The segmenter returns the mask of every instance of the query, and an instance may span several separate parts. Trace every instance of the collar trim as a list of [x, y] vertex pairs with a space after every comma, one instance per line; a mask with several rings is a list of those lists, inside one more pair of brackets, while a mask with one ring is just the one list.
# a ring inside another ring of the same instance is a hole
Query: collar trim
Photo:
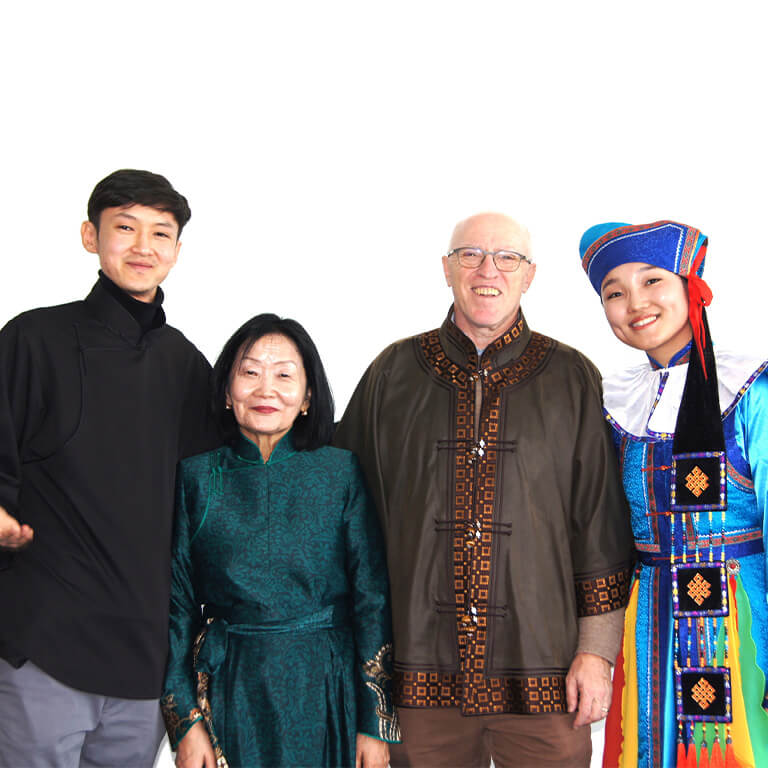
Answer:
[[[603, 401], [606, 418], [618, 432], [633, 439], [654, 442], [672, 439], [674, 432], [687, 374], [687, 362], [681, 361], [672, 367], [655, 369], [648, 364], [638, 366], [607, 377], [603, 381]], [[768, 360], [716, 350], [715, 354], [718, 379], [718, 391], [721, 414], [723, 420], [731, 413], [752, 384], [768, 367]]]
[[501, 367], [520, 357], [526, 348], [532, 336], [521, 308], [513, 324], [487, 346], [479, 357], [476, 346], [452, 320], [454, 309], [452, 305], [441, 327], [437, 330], [444, 352], [460, 367], [476, 372], [482, 369], [487, 371], [495, 367]]
[[248, 463], [266, 466], [276, 464], [288, 459], [297, 453], [292, 436], [292, 430], [289, 430], [278, 442], [273, 449], [267, 461], [264, 461], [258, 445], [239, 431], [233, 447], [236, 454], [240, 459]]

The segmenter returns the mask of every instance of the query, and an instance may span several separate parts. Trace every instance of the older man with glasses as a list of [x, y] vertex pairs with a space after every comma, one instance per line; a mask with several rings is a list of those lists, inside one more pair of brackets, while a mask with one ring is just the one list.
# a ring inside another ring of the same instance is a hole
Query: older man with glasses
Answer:
[[498, 767], [589, 766], [591, 749], [589, 724], [604, 718], [610, 705], [610, 666], [617, 654], [631, 569], [631, 544], [627, 511], [601, 406], [600, 377], [593, 365], [577, 351], [529, 329], [519, 304], [535, 276], [527, 230], [506, 215], [485, 212], [457, 224], [442, 265], [454, 302], [441, 328], [392, 344], [375, 359], [358, 385], [340, 425], [336, 442], [357, 452], [375, 499], [387, 542], [395, 637], [395, 698], [400, 714], [403, 744], [391, 746], [391, 766], [488, 766], [492, 757]]

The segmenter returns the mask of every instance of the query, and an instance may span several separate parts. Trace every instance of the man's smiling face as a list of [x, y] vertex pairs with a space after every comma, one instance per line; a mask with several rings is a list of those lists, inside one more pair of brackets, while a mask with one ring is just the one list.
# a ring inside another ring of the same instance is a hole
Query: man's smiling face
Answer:
[[178, 225], [172, 213], [136, 204], [128, 206], [106, 208], [101, 212], [98, 231], [92, 221], [83, 222], [81, 233], [83, 244], [87, 251], [98, 254], [101, 268], [105, 275], [129, 295], [141, 301], [149, 302], [154, 299], [158, 285], [162, 282], [176, 262], [181, 243], [178, 239]]
[[[445, 276], [453, 292], [454, 300], [455, 323], [478, 347], [483, 348], [512, 325], [518, 313], [522, 294], [528, 289], [535, 272], [535, 265], [523, 261], [515, 272], [498, 271], [492, 258], [488, 255], [477, 268], [465, 268], [460, 265], [456, 255], [442, 258]], [[458, 224], [451, 239], [449, 250], [461, 247], [477, 247], [488, 251], [509, 250], [530, 257], [530, 239], [526, 230], [511, 218], [498, 213], [485, 213], [470, 217]]]

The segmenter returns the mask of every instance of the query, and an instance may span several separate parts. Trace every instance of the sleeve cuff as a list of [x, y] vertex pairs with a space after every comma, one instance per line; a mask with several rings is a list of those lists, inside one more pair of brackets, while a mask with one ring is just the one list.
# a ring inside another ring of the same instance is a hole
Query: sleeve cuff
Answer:
[[577, 579], [575, 583], [578, 617], [586, 617], [602, 615], [624, 607], [628, 601], [632, 570], [630, 566], [614, 569], [602, 575]]
[[599, 656], [613, 665], [618, 654], [622, 640], [625, 608], [621, 608], [610, 612], [594, 616], [586, 616], [578, 619], [578, 642], [576, 653], [589, 653]]
[[192, 708], [184, 717], [179, 713], [174, 694], [168, 694], [161, 699], [161, 710], [172, 751], [176, 751], [179, 743], [193, 725], [204, 718], [200, 709], [196, 707]]
[[399, 736], [395, 739], [383, 738], [383, 737], [368, 733], [364, 731], [358, 731], [358, 733], [383, 742], [390, 744], [396, 744], [403, 743]]

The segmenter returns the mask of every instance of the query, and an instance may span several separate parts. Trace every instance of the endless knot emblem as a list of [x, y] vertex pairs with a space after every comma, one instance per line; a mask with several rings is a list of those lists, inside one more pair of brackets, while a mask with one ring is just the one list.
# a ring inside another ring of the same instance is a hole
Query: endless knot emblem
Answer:
[[689, 581], [687, 589], [687, 592], [690, 598], [699, 606], [711, 595], [710, 584], [698, 571], [694, 578]]
[[706, 490], [709, 485], [708, 480], [708, 476], [696, 465], [687, 476], [686, 479], [686, 486], [691, 493], [698, 498]]
[[714, 703], [716, 696], [715, 689], [702, 677], [692, 689], [691, 694], [694, 701], [699, 705], [702, 710], [706, 710], [713, 701]]

